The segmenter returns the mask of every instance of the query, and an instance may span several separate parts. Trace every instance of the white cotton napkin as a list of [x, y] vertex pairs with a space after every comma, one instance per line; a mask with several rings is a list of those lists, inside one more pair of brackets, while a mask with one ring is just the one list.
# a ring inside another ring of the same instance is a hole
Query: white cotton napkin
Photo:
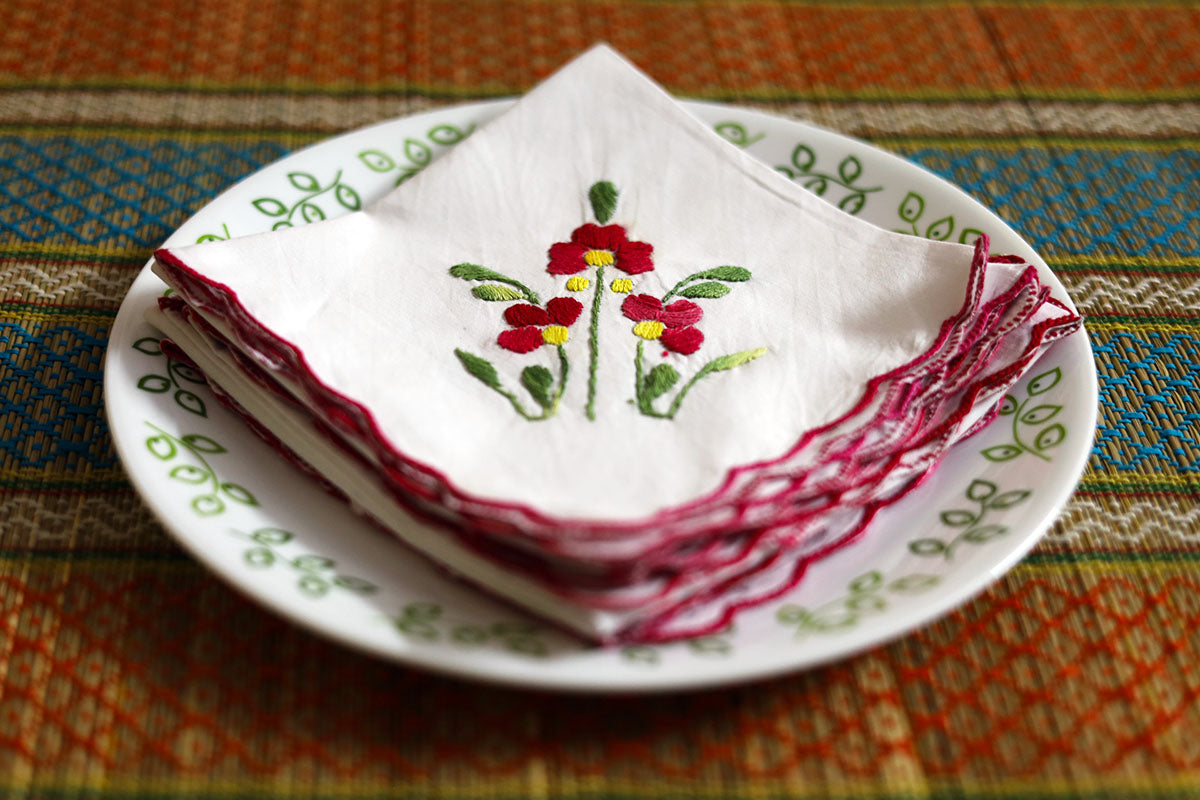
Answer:
[[652, 638], [698, 631], [734, 607], [777, 592], [816, 556], [859, 532], [877, 507], [893, 500], [990, 411], [993, 402], [1050, 342], [1079, 325], [1077, 317], [1048, 299], [1027, 264], [987, 260], [986, 250], [886, 232], [830, 206], [716, 136], [612, 50], [599, 46], [577, 59], [412, 180], [365, 211], [296, 229], [158, 252], [156, 270], [192, 308], [151, 316], [254, 419], [388, 527], [411, 530], [403, 515], [414, 511], [449, 524], [457, 535], [407, 535], [408, 541], [469, 579], [591, 635]]

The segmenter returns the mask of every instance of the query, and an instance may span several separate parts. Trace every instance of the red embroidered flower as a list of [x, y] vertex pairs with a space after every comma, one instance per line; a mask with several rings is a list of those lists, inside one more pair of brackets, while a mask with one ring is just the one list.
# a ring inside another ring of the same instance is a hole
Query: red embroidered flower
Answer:
[[701, 320], [703, 313], [701, 306], [686, 300], [678, 300], [664, 307], [660, 300], [649, 294], [629, 295], [621, 306], [624, 315], [637, 323], [633, 330], [634, 334], [646, 340], [659, 340], [669, 350], [685, 355], [692, 354], [698, 350], [704, 339], [702, 332], [693, 326]]
[[568, 326], [574, 323], [582, 313], [583, 305], [572, 298], [559, 297], [548, 300], [545, 309], [531, 304], [519, 304], [508, 307], [504, 313], [505, 320], [514, 329], [504, 331], [499, 334], [497, 341], [500, 346], [510, 351], [523, 354], [531, 352], [544, 344], [561, 345], [568, 340]]
[[547, 269], [551, 274], [562, 275], [578, 273], [590, 267], [613, 266], [631, 275], [647, 272], [654, 269], [652, 258], [653, 246], [647, 243], [629, 240], [623, 227], [616, 224], [603, 226], [587, 223], [573, 231], [570, 242], [553, 244], [549, 251], [549, 264]]

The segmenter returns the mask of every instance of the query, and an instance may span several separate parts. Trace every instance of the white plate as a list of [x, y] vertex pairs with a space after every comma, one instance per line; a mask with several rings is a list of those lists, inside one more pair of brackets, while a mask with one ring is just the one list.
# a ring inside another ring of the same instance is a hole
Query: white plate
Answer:
[[[1057, 345], [1011, 394], [1011, 411], [979, 435], [961, 444], [924, 486], [881, 515], [863, 540], [820, 563], [791, 595], [740, 615], [732, 629], [720, 635], [664, 645], [607, 650], [584, 645], [458, 584], [362, 520], [282, 460], [214, 399], [187, 369], [159, 354], [142, 313], [165, 289], [148, 268], [137, 278], [117, 317], [106, 357], [105, 393], [112, 435], [131, 480], [166, 527], [193, 555], [238, 589], [291, 620], [347, 645], [414, 666], [506, 684], [584, 691], [663, 691], [741, 682], [824, 663], [897, 637], [953, 609], [986, 587], [1027, 553], [1064, 505], [1087, 460], [1096, 419], [1097, 381], [1090, 346], [1082, 332]], [[990, 234], [994, 252], [1018, 254], [1035, 264], [1060, 300], [1067, 294], [1034, 251], [997, 217], [936, 175], [854, 139], [746, 109], [688, 102], [686, 106], [729, 139], [840, 206], [874, 223], [914, 234], [969, 241], [979, 230]], [[166, 243], [175, 245], [256, 232], [340, 214], [380, 196], [511, 103], [499, 101], [464, 105], [395, 120], [344, 135], [284, 158], [235, 185], [187, 221]]]

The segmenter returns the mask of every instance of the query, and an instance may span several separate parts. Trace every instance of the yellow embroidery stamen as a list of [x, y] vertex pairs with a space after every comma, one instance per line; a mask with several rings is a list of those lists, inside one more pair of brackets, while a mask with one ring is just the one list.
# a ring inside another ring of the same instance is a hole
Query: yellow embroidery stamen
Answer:
[[662, 322], [651, 320], [639, 322], [635, 325], [633, 331], [635, 335], [647, 340], [655, 340], [660, 337], [664, 329], [664, 325]]
[[590, 285], [590, 279], [586, 277], [575, 276], [568, 279], [565, 287], [570, 291], [576, 292], [588, 289]]
[[633, 285], [631, 280], [626, 278], [614, 279], [611, 285], [612, 292], [623, 293], [629, 293], [632, 291]]
[[610, 266], [615, 263], [614, 256], [612, 252], [605, 250], [593, 250], [587, 251], [584, 255], [584, 260], [586, 264], [593, 267], [606, 266]]
[[566, 327], [559, 325], [551, 325], [542, 330], [542, 338], [545, 343], [553, 345], [562, 345], [568, 341], [569, 332]]

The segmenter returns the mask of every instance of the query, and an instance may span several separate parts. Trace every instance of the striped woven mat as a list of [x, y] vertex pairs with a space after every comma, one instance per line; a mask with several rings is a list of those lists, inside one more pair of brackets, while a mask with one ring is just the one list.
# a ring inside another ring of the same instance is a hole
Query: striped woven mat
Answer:
[[[1161, 2], [736, 1], [418, 2], [6, 1], [0, 42], [0, 798], [400, 797], [409, 798], [1200, 798], [1200, 335], [1200, 6]], [[596, 40], [608, 40], [676, 94], [756, 106], [861, 137], [947, 177], [1009, 222], [1045, 257], [1087, 316], [1100, 374], [1101, 409], [1094, 453], [1079, 490], [1038, 549], [984, 595], [926, 629], [833, 666], [731, 689], [642, 698], [557, 696], [473, 685], [379, 662], [294, 628], [226, 587], [175, 546], [127, 482], [106, 430], [101, 393], [103, 352], [119, 303], [154, 246], [231, 182], [295, 149], [347, 129], [460, 100], [518, 94]]]

